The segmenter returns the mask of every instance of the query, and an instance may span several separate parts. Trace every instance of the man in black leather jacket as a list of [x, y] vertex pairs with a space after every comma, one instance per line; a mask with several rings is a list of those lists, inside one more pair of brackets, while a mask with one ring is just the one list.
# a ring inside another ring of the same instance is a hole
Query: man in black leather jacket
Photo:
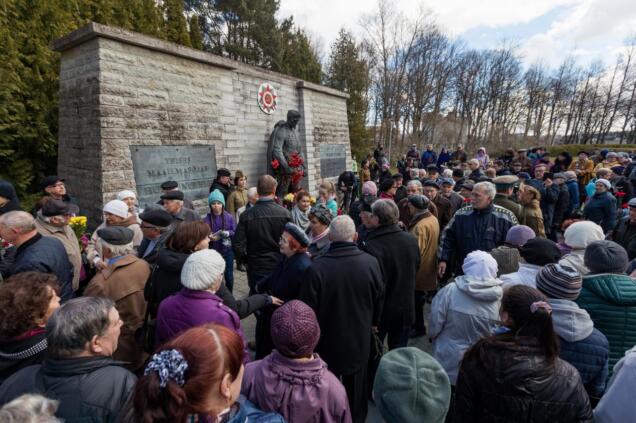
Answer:
[[255, 293], [254, 287], [257, 282], [273, 271], [281, 257], [279, 250], [279, 241], [286, 223], [291, 222], [291, 213], [274, 201], [277, 184], [275, 179], [269, 175], [264, 175], [258, 178], [257, 189], [260, 198], [255, 205], [241, 215], [235, 234], [233, 246], [237, 258], [247, 260], [248, 268], [247, 272], [250, 295]]

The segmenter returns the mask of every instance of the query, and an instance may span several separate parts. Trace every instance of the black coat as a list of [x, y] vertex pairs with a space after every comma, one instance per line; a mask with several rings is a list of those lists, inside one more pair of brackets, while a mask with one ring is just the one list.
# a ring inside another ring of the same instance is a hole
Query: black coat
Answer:
[[146, 253], [146, 249], [147, 250], [150, 243], [149, 239], [144, 237], [138, 249], [138, 255], [151, 265], [154, 265], [156, 262], [159, 250], [162, 249], [168, 236], [170, 235], [171, 231], [169, 230], [160, 235], [152, 249]]
[[40, 332], [23, 339], [9, 341], [0, 343], [0, 384], [13, 374], [25, 367], [41, 363], [47, 355], [47, 344], [45, 331]]
[[136, 377], [117, 362], [108, 357], [84, 357], [61, 360], [47, 358], [42, 364], [27, 367], [12, 376], [0, 386], [0, 406], [26, 393], [36, 393], [60, 401], [56, 416], [68, 422], [113, 422], [126, 412], [125, 407], [136, 382]]
[[417, 240], [411, 233], [404, 231], [397, 225], [386, 225], [370, 231], [362, 248], [378, 260], [382, 273], [385, 290], [383, 312], [380, 325], [384, 327], [395, 327], [401, 325], [405, 327], [410, 327], [414, 320], [414, 303], [415, 277], [420, 265], [420, 255]]
[[628, 216], [621, 219], [616, 226], [612, 234], [612, 240], [621, 245], [628, 253], [629, 260], [632, 260], [636, 258], [636, 224], [631, 224]]
[[184, 287], [181, 284], [181, 271], [185, 262], [190, 254], [186, 253], [177, 252], [167, 248], [162, 248], [157, 255], [155, 266], [149, 279], [144, 288], [144, 297], [148, 303], [149, 313], [152, 318], [156, 318], [158, 308], [161, 301], [168, 297], [177, 293]]
[[457, 379], [454, 416], [454, 422], [459, 423], [483, 422], [494, 423], [514, 422], [521, 423], [558, 423], [593, 422], [593, 415], [588, 396], [577, 370], [567, 362], [557, 358], [554, 364], [549, 363], [536, 341], [518, 338], [517, 342], [495, 343], [490, 339], [478, 341], [464, 356]]
[[358, 249], [354, 243], [342, 242], [331, 243], [328, 253], [314, 260], [301, 287], [300, 299], [314, 309], [321, 329], [321, 337], [316, 350], [332, 372], [337, 375], [353, 374], [367, 366], [370, 351], [372, 326], [377, 326], [380, 319], [383, 296], [383, 282], [379, 263], [374, 257]]
[[231, 193], [232, 189], [232, 185], [228, 183], [227, 185], [222, 184], [217, 180], [215, 179], [211, 185], [208, 193], [212, 193], [213, 191], [218, 189], [223, 195], [227, 203], [227, 198], [230, 193]]
[[567, 214], [568, 210], [570, 207], [570, 196], [568, 188], [566, 184], [557, 185], [557, 190], [558, 194], [554, 209], [554, 213], [552, 221], [552, 227], [560, 227], [564, 220], [568, 217]]
[[72, 285], [73, 274], [74, 270], [62, 242], [53, 237], [44, 237], [37, 233], [35, 236], [24, 243], [16, 249], [16, 253], [8, 273], [11, 275], [22, 272], [33, 271], [48, 273], [53, 273], [58, 279], [60, 286], [60, 297], [63, 302], [73, 298], [74, 295]]
[[249, 269], [262, 274], [267, 274], [275, 268], [280, 258], [279, 241], [286, 223], [291, 222], [291, 213], [287, 210], [272, 200], [260, 200], [241, 215], [235, 234], [233, 247], [238, 259], [246, 259]]

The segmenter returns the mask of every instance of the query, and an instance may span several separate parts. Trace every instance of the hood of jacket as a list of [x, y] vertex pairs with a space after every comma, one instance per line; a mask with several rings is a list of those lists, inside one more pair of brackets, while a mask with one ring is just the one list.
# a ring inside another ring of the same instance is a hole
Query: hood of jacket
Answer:
[[462, 275], [455, 278], [455, 282], [457, 289], [469, 296], [478, 300], [483, 301], [491, 302], [500, 300], [503, 294], [502, 281], [497, 278], [492, 278], [484, 279], [463, 275]]
[[263, 371], [266, 376], [269, 373], [291, 385], [296, 385], [301, 387], [304, 385], [319, 385], [327, 368], [326, 364], [314, 353], [314, 360], [301, 362], [285, 357], [276, 350], [273, 350], [271, 354], [265, 360], [266, 363]]
[[613, 305], [628, 306], [632, 307], [636, 305], [636, 279], [626, 275], [620, 274], [597, 274], [584, 276], [583, 281], [583, 287], [605, 302]]
[[157, 257], [157, 264], [161, 269], [172, 272], [180, 272], [185, 262], [190, 254], [178, 252], [167, 248], [163, 248], [159, 250]]
[[569, 342], [575, 342], [583, 340], [592, 334], [594, 328], [594, 324], [587, 311], [581, 308], [573, 301], [562, 299], [549, 299], [552, 310], [553, 327], [558, 336]]

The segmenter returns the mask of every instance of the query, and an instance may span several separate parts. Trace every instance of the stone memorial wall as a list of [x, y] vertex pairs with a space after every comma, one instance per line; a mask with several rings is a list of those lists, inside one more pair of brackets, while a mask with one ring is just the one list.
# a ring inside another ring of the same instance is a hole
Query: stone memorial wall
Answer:
[[[248, 176], [248, 185], [254, 185], [258, 176], [266, 172], [268, 139], [275, 123], [286, 118], [287, 109], [297, 109], [302, 115], [297, 131], [308, 166], [304, 187], [314, 193], [323, 178], [335, 180], [340, 172], [352, 167], [346, 111], [346, 94], [326, 87], [240, 63], [218, 56], [121, 29], [91, 23], [52, 43], [53, 50], [61, 52], [58, 174], [66, 180], [70, 192], [79, 199], [81, 207], [93, 222], [101, 220], [101, 206], [123, 189], [132, 189], [146, 202], [153, 195], [163, 175], [148, 174], [150, 164], [171, 169], [183, 163], [159, 163], [167, 158], [196, 160], [196, 166], [202, 166], [202, 160], [210, 165], [192, 180], [167, 177], [194, 186], [185, 190], [191, 200], [203, 200], [208, 192], [195, 185], [204, 183], [217, 168], [240, 169]], [[267, 83], [276, 90], [276, 110], [266, 114], [258, 105], [259, 88]], [[162, 150], [181, 146], [213, 146], [213, 156], [207, 161], [188, 148], [182, 148], [175, 156], [165, 156]], [[322, 157], [328, 157], [335, 147], [343, 158], [329, 161], [329, 175], [322, 175]], [[147, 155], [137, 161], [135, 148]]]

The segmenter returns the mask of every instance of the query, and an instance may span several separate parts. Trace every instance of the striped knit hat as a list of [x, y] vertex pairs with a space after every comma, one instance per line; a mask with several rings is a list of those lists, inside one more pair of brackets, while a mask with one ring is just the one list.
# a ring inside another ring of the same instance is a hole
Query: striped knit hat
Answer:
[[556, 264], [546, 264], [537, 274], [536, 279], [536, 285], [537, 289], [545, 294], [548, 298], [574, 300], [579, 296], [582, 286], [582, 276], [577, 270], [568, 266]]

